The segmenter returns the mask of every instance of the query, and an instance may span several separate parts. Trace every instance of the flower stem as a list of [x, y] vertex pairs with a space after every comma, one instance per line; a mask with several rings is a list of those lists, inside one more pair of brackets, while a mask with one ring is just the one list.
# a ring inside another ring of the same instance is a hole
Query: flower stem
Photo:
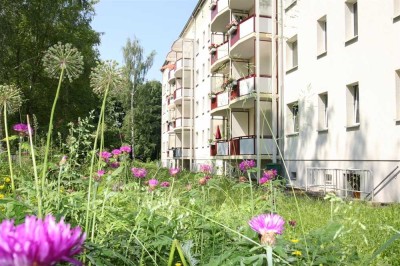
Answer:
[[50, 142], [52, 133], [53, 125], [53, 121], [55, 109], [58, 99], [61, 86], [64, 74], [64, 68], [62, 68], [61, 71], [59, 78], [59, 81], [56, 93], [52, 107], [51, 112], [49, 124], [49, 129], [48, 129], [46, 145], [44, 159], [42, 170], [41, 181], [42, 193], [43, 195], [44, 189], [44, 181], [46, 176], [48, 159], [48, 155], [50, 147]]
[[269, 244], [267, 247], [267, 258], [268, 266], [273, 266], [273, 259], [272, 254], [273, 256], [272, 248]]
[[8, 133], [7, 122], [7, 106], [5, 102], [4, 104], [4, 124], [6, 139], [7, 151], [9, 164], [10, 174], [11, 184], [12, 192], [15, 196], [15, 188], [14, 177], [13, 172], [11, 155], [9, 139]]
[[251, 174], [248, 172], [247, 174], [249, 179], [250, 189], [251, 205], [251, 213], [253, 216], [254, 212], [254, 203], [253, 190], [252, 181]]

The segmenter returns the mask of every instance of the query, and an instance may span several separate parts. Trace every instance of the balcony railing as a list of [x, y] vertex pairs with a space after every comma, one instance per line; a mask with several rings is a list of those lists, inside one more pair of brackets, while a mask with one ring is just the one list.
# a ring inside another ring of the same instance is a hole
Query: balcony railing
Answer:
[[[231, 35], [230, 43], [231, 47], [239, 40], [249, 35], [250, 34], [255, 33], [256, 29], [255, 30], [256, 18], [255, 16], [251, 16], [240, 22], [236, 31], [236, 32]], [[260, 33], [271, 33], [272, 31], [272, 19], [269, 17], [265, 16], [261, 16], [260, 19]]]
[[227, 106], [229, 103], [229, 97], [230, 93], [229, 91], [226, 91], [216, 94], [216, 98], [213, 98], [211, 101], [211, 110], [217, 108], [224, 106]]
[[[256, 136], [252, 135], [248, 136], [235, 137], [229, 140], [219, 141], [215, 144], [216, 148], [211, 149], [211, 156], [225, 156], [232, 155], [230, 156], [239, 155], [256, 155], [257, 151], [256, 142]], [[271, 136], [264, 136], [260, 138], [260, 155], [267, 155], [272, 154], [275, 145], [273, 140]]]
[[175, 100], [179, 99], [183, 97], [192, 97], [192, 90], [189, 88], [184, 88], [180, 87], [182, 88], [177, 88], [174, 93], [174, 98]]
[[229, 46], [228, 42], [224, 42], [226, 43], [221, 44], [213, 54], [211, 54], [211, 65], [212, 65], [220, 59], [228, 56], [229, 53], [228, 44]]
[[177, 119], [176, 117], [175, 124], [175, 128], [188, 127], [190, 127], [192, 119], [188, 118], [189, 117], [181, 118], [183, 117], [178, 117]]
[[216, 4], [216, 6], [215, 8], [211, 10], [211, 20], [213, 20], [218, 14], [221, 10], [223, 10], [229, 6], [229, 1], [227, 0], [218, 0]]
[[173, 157], [178, 158], [184, 157], [188, 157], [190, 153], [190, 148], [174, 148], [173, 151]]
[[[239, 95], [237, 96], [242, 96], [250, 94], [256, 91], [256, 78], [255, 74], [250, 76], [239, 79], [238, 85]], [[271, 77], [270, 77], [266, 75], [262, 75], [260, 78], [260, 93], [272, 93], [271, 81]]]

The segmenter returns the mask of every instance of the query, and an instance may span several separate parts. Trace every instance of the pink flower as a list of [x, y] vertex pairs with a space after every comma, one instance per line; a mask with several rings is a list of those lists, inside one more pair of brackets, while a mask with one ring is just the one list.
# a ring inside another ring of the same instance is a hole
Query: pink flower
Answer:
[[[20, 133], [21, 134], [28, 134], [28, 131], [29, 129], [27, 124], [20, 123], [18, 124], [13, 125], [13, 130]], [[30, 129], [32, 133], [32, 129], [30, 127]]]
[[120, 165], [120, 163], [118, 162], [112, 162], [110, 165], [111, 168], [118, 168]]
[[121, 150], [119, 149], [114, 149], [113, 151], [112, 149], [112, 154], [115, 156], [117, 156], [121, 154]]
[[104, 159], [105, 161], [109, 161], [108, 160], [111, 156], [112, 158], [112, 154], [107, 151], [103, 151], [100, 153], [100, 157]]
[[146, 169], [142, 168], [132, 168], [131, 170], [133, 175], [138, 178], [142, 178], [146, 177], [147, 173]]
[[175, 176], [179, 173], [180, 169], [178, 168], [171, 168], [170, 167], [169, 172], [171, 176]]
[[163, 182], [159, 185], [162, 187], [169, 187], [170, 185], [170, 183], [166, 181], [164, 182]]
[[120, 151], [126, 153], [130, 153], [131, 151], [131, 147], [126, 145], [125, 146], [121, 146], [120, 149]]
[[97, 173], [98, 177], [102, 177], [105, 173], [105, 170], [98, 170]]
[[284, 223], [285, 223], [284, 219], [280, 216], [276, 214], [261, 214], [261, 215], [254, 217], [248, 222], [251, 228], [255, 231], [261, 235], [261, 244], [267, 244], [271, 246], [275, 244], [275, 234], [282, 234], [284, 227]]
[[204, 164], [200, 165], [200, 172], [206, 173], [210, 174], [212, 171], [212, 166], [207, 164]]
[[82, 263], [73, 257], [77, 255], [82, 251], [82, 246], [86, 236], [82, 231], [80, 227], [76, 227], [72, 229], [70, 225], [65, 223], [63, 217], [58, 224], [53, 216], [49, 215], [43, 220], [33, 216], [27, 216], [24, 223], [16, 226], [12, 220], [4, 220], [0, 225], [0, 265], [20, 265], [24, 266], [39, 265], [43, 266], [54, 265], [63, 262], [68, 262], [74, 265], [82, 265]]
[[155, 187], [157, 186], [159, 182], [158, 181], [157, 179], [150, 179], [148, 182], [148, 184], [149, 186], [154, 188]]
[[256, 165], [254, 160], [243, 160], [239, 165], [240, 170], [244, 172], [248, 170], [249, 169], [254, 168]]

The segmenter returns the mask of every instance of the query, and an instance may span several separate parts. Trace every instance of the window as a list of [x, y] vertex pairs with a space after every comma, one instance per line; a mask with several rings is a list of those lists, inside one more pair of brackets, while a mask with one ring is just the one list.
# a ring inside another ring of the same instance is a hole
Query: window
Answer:
[[196, 85], [199, 85], [199, 77], [200, 79], [199, 75], [200, 77], [199, 69], [197, 69], [196, 72], [196, 83], [195, 81]]
[[400, 19], [400, 0], [393, 0], [393, 4], [394, 16], [394, 22], [399, 21]]
[[288, 125], [287, 132], [290, 134], [294, 134], [299, 132], [299, 109], [298, 102], [294, 102], [287, 105], [287, 111], [288, 117], [287, 122], [288, 120]]
[[206, 42], [207, 41], [206, 38], [206, 33], [204, 30], [202, 36], [203, 34], [203, 50], [205, 48]]
[[196, 40], [195, 50], [195, 54], [196, 56], [199, 52], [200, 43], [199, 39]]
[[347, 125], [348, 127], [355, 126], [359, 125], [360, 121], [360, 116], [359, 105], [360, 107], [359, 98], [359, 86], [357, 82], [356, 84], [348, 85], [347, 88], [347, 98], [346, 96], [347, 108], [346, 110], [347, 114]]
[[290, 174], [290, 179], [293, 180], [297, 180], [297, 172], [291, 171]]
[[285, 3], [285, 10], [286, 12], [296, 5], [297, 1], [298, 0], [286, 0]]
[[319, 130], [323, 130], [328, 128], [328, 95], [327, 93], [323, 93], [318, 95], [318, 128]]
[[298, 48], [297, 35], [288, 40], [287, 43], [287, 52], [286, 57], [287, 71], [289, 71], [297, 67], [298, 65]]
[[400, 69], [396, 71], [395, 76], [396, 96], [396, 119], [399, 120], [400, 120]]
[[349, 0], [346, 2], [345, 11], [345, 15], [346, 35], [346, 41], [351, 41], [355, 39], [358, 35], [358, 7], [357, 0]]
[[332, 174], [325, 174], [325, 184], [328, 185], [333, 185], [333, 178]]
[[203, 63], [202, 68], [202, 78], [203, 82], [206, 76], [206, 72], [205, 63]]
[[327, 23], [326, 16], [324, 16], [324, 17], [318, 20], [317, 27], [317, 55], [320, 56], [325, 55], [327, 51]]

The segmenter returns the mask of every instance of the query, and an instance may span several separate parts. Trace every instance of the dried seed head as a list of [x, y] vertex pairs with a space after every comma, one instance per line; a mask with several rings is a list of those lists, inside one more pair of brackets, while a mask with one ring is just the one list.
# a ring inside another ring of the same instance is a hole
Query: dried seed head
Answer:
[[50, 78], [58, 78], [63, 68], [64, 69], [65, 75], [69, 80], [71, 82], [78, 77], [83, 71], [83, 58], [80, 52], [70, 44], [68, 43], [64, 45], [60, 42], [59, 42], [48, 49], [45, 54], [43, 58], [43, 63], [45, 70]]
[[112, 92], [116, 92], [122, 89], [122, 87], [126, 84], [125, 81], [122, 69], [118, 67], [118, 62], [109, 60], [107, 61], [101, 61], [96, 67], [92, 69], [92, 72], [90, 78], [90, 84], [93, 90], [93, 92], [99, 95], [103, 95], [107, 89]]
[[1, 108], [3, 108], [5, 104], [6, 105], [8, 113], [13, 113], [17, 111], [20, 107], [22, 103], [22, 98], [21, 96], [22, 94], [19, 88], [18, 88], [14, 85], [0, 85], [0, 100]]

